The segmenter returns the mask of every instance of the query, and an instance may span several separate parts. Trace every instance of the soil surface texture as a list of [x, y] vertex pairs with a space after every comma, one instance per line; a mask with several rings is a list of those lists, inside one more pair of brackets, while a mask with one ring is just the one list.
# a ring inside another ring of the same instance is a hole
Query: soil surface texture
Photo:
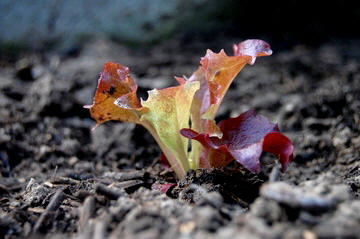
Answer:
[[[236, 116], [250, 108], [278, 123], [281, 131], [293, 141], [295, 148], [294, 159], [285, 173], [281, 173], [276, 158], [269, 154], [262, 154], [262, 173], [254, 175], [234, 163], [223, 169], [189, 171], [185, 179], [177, 182], [172, 171], [163, 167], [159, 162], [160, 151], [152, 137], [143, 128], [128, 123], [108, 122], [93, 130], [94, 122], [82, 105], [91, 104], [99, 74], [105, 62], [112, 61], [128, 66], [139, 86], [139, 96], [146, 99], [148, 90], [177, 84], [173, 76], [190, 76], [196, 69], [207, 48], [217, 51], [223, 48], [230, 55], [232, 43], [237, 43], [239, 39], [224, 39], [207, 42], [203, 41], [173, 40], [142, 51], [127, 48], [109, 41], [100, 39], [62, 53], [36, 52], [0, 60], [0, 238], [97, 238], [222, 238], [226, 239], [243, 238], [302, 238], [307, 239], [360, 238], [360, 43], [351, 41], [331, 42], [312, 47], [300, 45], [281, 51], [273, 48], [273, 56], [258, 58], [254, 66], [246, 66], [233, 83], [219, 111], [217, 120]], [[158, 191], [159, 184], [169, 184], [170, 188], [165, 194]]]

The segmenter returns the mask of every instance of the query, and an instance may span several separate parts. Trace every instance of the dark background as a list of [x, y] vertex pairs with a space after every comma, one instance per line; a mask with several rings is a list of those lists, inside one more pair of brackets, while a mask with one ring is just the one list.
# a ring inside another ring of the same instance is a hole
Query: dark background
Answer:
[[198, 24], [196, 20], [197, 16], [193, 19], [189, 17], [188, 21], [183, 30], [191, 35], [197, 32], [199, 32], [211, 38], [214, 33], [221, 34], [228, 36], [239, 36], [245, 38], [264, 38], [277, 46], [288, 47], [295, 44], [304, 44], [313, 45], [328, 41], [334, 41], [358, 38], [360, 32], [358, 28], [360, 21], [360, 5], [358, 1], [299, 1], [295, 0], [281, 1], [239, 1], [230, 0], [226, 1], [214, 1], [215, 7], [211, 6], [207, 6], [208, 15], [206, 21], [208, 25]]

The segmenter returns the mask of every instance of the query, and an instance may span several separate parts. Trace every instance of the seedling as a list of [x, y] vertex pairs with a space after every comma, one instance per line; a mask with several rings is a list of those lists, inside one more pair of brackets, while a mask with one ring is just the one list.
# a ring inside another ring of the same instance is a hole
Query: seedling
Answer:
[[[189, 169], [222, 167], [235, 160], [254, 173], [258, 173], [260, 169], [259, 157], [263, 151], [270, 152], [278, 158], [284, 172], [292, 158], [293, 152], [292, 142], [284, 135], [280, 133], [277, 125], [270, 122], [266, 117], [259, 115], [253, 110], [242, 113], [238, 117], [226, 119], [216, 124], [215, 117], [221, 103], [232, 81], [246, 64], [255, 64], [256, 57], [272, 55], [272, 51], [267, 43], [261, 40], [247, 40], [233, 46], [234, 56], [227, 56], [223, 49], [217, 54], [208, 49], [206, 54], [200, 61], [200, 68], [189, 78], [174, 77], [180, 85], [163, 89], [155, 89], [148, 92], [148, 100], [137, 99], [137, 85], [130, 75], [128, 67], [111, 62], [105, 63], [104, 69], [101, 73], [94, 99], [93, 104], [87, 107], [98, 125], [110, 120], [114, 120], [137, 123], [145, 127], [153, 136], [179, 179], [183, 178]], [[190, 141], [191, 149], [187, 149]]]

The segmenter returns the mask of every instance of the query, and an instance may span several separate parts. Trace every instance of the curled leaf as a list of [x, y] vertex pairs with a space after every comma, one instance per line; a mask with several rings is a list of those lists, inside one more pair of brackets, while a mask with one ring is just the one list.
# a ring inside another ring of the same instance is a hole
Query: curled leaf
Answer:
[[283, 172], [287, 169], [288, 165], [292, 159], [294, 147], [291, 141], [284, 135], [278, 132], [273, 132], [268, 134], [267, 134], [264, 139], [263, 146], [263, 151], [271, 153], [277, 156], [282, 166], [282, 170]]
[[[266, 56], [272, 54], [269, 44], [261, 40], [247, 40], [233, 46], [234, 52], [234, 56], [227, 56], [223, 49], [219, 53], [215, 53], [208, 49], [205, 56], [200, 61], [201, 66], [199, 68], [189, 79], [189, 81], [200, 81], [200, 89], [196, 92], [191, 111], [193, 120], [194, 121], [205, 119], [209, 120], [214, 118], [220, 104], [231, 83], [235, 77], [246, 64], [253, 64], [257, 56]], [[201, 127], [197, 128], [191, 127], [195, 130], [204, 129]]]
[[289, 162], [291, 161], [293, 152], [293, 146], [290, 140], [285, 136], [280, 133], [277, 125], [272, 123], [266, 118], [257, 114], [254, 110], [250, 110], [236, 117], [221, 121], [218, 125], [223, 134], [221, 138], [211, 136], [207, 133], [199, 133], [189, 129], [182, 129], [181, 133], [184, 137], [198, 141], [208, 150], [210, 166], [215, 167], [220, 167], [225, 165], [234, 159], [252, 172], [256, 173], [260, 171], [260, 166], [259, 157], [263, 151], [269, 152], [277, 156], [281, 163], [283, 170], [285, 170]]
[[251, 60], [249, 64], [251, 64], [251, 65], [255, 63], [256, 57], [261, 56], [267, 56], [272, 54], [272, 51], [269, 44], [261, 40], [254, 39], [250, 39], [242, 42], [238, 44], [234, 44], [233, 47], [233, 51], [235, 56], [242, 56], [244, 55], [251, 56]]
[[[128, 122], [139, 122], [139, 114], [144, 110], [141, 106], [136, 94], [137, 88], [136, 84], [129, 74], [129, 68], [116, 63], [108, 62], [104, 66], [104, 70], [101, 72], [93, 104], [85, 107], [90, 109], [91, 116], [95, 120], [97, 124], [100, 124], [110, 120], [116, 120]], [[121, 103], [115, 104], [116, 100]]]
[[[192, 125], [191, 127], [194, 131], [207, 133], [211, 136], [221, 137], [222, 133], [214, 120], [216, 114], [224, 96], [233, 80], [236, 76], [246, 64], [253, 64], [257, 56], [264, 56], [272, 54], [269, 44], [261, 40], [247, 40], [233, 46], [234, 52], [234, 56], [228, 56], [222, 49], [219, 53], [215, 53], [210, 50], [208, 50], [205, 56], [200, 61], [201, 65], [197, 71], [187, 80], [191, 82], [198, 81], [200, 82], [200, 89], [196, 92], [191, 109], [191, 115]], [[192, 147], [191, 158], [199, 159], [201, 152], [201, 145], [195, 143]]]

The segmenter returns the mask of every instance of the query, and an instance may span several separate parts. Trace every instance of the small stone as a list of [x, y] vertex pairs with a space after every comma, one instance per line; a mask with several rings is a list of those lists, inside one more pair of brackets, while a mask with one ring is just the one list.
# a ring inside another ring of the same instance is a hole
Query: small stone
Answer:
[[257, 199], [256, 199], [254, 203], [251, 205], [250, 209], [250, 213], [255, 216], [258, 217], [262, 218], [268, 222], [268, 223], [272, 223], [280, 220], [282, 216], [282, 212], [281, 208], [276, 202], [269, 200], [265, 200], [265, 199], [261, 197]]
[[11, 139], [11, 137], [5, 133], [5, 129], [4, 128], [0, 128], [0, 144], [8, 143]]
[[304, 189], [304, 188], [293, 186], [283, 182], [275, 182], [273, 183], [267, 183], [261, 187], [260, 194], [265, 198], [274, 200], [280, 203], [282, 203], [294, 208], [300, 208], [308, 210], [315, 210], [326, 211], [335, 207], [335, 200], [318, 195], [315, 193]]
[[72, 166], [76, 164], [79, 160], [77, 157], [73, 156], [69, 158], [68, 162], [70, 166]]
[[306, 230], [303, 232], [303, 238], [306, 239], [317, 239], [316, 234], [313, 233], [313, 232]]
[[347, 202], [340, 204], [334, 215], [315, 227], [315, 232], [318, 238], [358, 238], [360, 231], [359, 223], [360, 219], [360, 200], [355, 201]]
[[355, 137], [351, 139], [352, 144], [359, 147], [360, 145], [360, 136], [356, 137]]
[[334, 136], [332, 140], [332, 144], [337, 148], [342, 147], [350, 140], [351, 136], [351, 130], [347, 127], [344, 128], [344, 129], [339, 132]]

